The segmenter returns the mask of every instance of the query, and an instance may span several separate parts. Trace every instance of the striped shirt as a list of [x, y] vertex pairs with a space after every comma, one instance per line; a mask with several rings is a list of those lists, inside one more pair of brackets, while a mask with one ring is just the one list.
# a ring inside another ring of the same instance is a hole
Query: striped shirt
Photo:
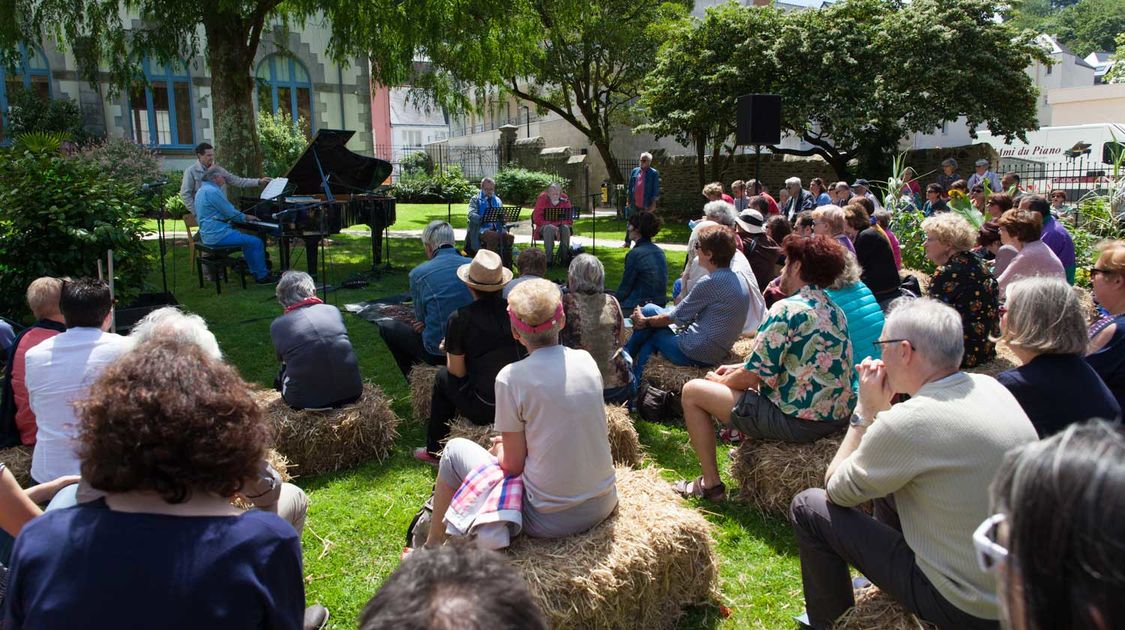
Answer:
[[695, 283], [682, 302], [670, 311], [669, 315], [681, 331], [677, 336], [677, 342], [681, 350], [691, 359], [708, 364], [717, 364], [725, 358], [741, 333], [750, 303], [749, 291], [739, 277], [728, 266], [715, 270]]

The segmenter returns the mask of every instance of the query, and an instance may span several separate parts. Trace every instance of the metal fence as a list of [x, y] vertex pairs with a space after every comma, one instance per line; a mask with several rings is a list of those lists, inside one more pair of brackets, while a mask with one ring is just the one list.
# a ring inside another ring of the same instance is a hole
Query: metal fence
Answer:
[[393, 167], [392, 179], [397, 179], [402, 173], [402, 164], [410, 156], [417, 153], [426, 153], [433, 162], [435, 173], [443, 173], [448, 165], [456, 165], [460, 167], [463, 174], [471, 181], [494, 175], [500, 166], [499, 149], [495, 146], [450, 146], [439, 144], [426, 147], [402, 145], [375, 145], [373, 155], [391, 163]]
[[1053, 190], [1061, 190], [1067, 193], [1068, 202], [1074, 203], [1086, 195], [1093, 193], [1104, 194], [1109, 186], [1113, 173], [1113, 167], [1100, 161], [1082, 158], [1056, 162], [1042, 162], [1006, 157], [1000, 160], [998, 173], [1014, 172], [1020, 176], [1020, 190], [1046, 195]]

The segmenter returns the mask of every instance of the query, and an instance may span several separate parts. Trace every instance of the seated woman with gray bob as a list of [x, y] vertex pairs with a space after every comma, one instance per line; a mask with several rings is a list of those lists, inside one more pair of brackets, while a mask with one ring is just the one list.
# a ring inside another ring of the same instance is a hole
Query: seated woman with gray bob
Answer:
[[309, 274], [299, 271], [286, 271], [276, 286], [276, 297], [285, 312], [271, 323], [270, 335], [281, 366], [275, 384], [287, 404], [295, 409], [340, 407], [356, 401], [362, 396], [363, 385], [358, 363], [340, 311], [334, 306], [326, 304], [316, 296], [315, 284]]

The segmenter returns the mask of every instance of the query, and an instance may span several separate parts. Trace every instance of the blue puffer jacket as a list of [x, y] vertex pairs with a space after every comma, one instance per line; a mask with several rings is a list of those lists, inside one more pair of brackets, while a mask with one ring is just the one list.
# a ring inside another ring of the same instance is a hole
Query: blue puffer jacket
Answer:
[[885, 321], [883, 312], [871, 291], [863, 282], [859, 281], [842, 289], [830, 289], [826, 291], [833, 302], [843, 310], [846, 318], [848, 335], [853, 347], [853, 361], [858, 364], [866, 357], [881, 358], [881, 350], [872, 345], [880, 336]]

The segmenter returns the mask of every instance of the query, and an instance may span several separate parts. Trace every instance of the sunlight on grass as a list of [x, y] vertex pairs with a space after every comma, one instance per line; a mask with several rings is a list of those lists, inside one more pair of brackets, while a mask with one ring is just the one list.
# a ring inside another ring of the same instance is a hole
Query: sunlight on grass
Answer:
[[[310, 494], [311, 505], [303, 542], [307, 601], [325, 604], [332, 612], [331, 628], [352, 628], [364, 604], [398, 564], [408, 522], [429, 494], [435, 476], [432, 468], [414, 462], [410, 450], [424, 442], [423, 427], [409, 419], [409, 392], [373, 324], [346, 314], [345, 320], [365, 378], [375, 380], [393, 401], [393, 408], [403, 420], [396, 446], [389, 459], [338, 473], [305, 477], [295, 470], [296, 482]], [[732, 609], [732, 617], [723, 620], [716, 605], [690, 610], [681, 628], [793, 628], [790, 617], [800, 612], [802, 601], [796, 547], [787, 524], [734, 501], [720, 505], [693, 501], [714, 525], [721, 570], [721, 603]], [[166, 257], [170, 287], [185, 308], [206, 318], [229, 361], [237, 366], [244, 378], [266, 388], [272, 384], [277, 366], [269, 336], [269, 323], [282, 312], [273, 297], [274, 286], [250, 286], [243, 291], [236, 281], [226, 285], [220, 297], [209, 283], [201, 289], [187, 260], [187, 249], [182, 241]], [[683, 428], [636, 421], [650, 464], [662, 467], [668, 480], [698, 475], [698, 467]], [[392, 271], [370, 275], [367, 288], [330, 292], [328, 301], [339, 306], [407, 291], [407, 270], [424, 259], [418, 239], [391, 239]], [[338, 235], [328, 250], [328, 279], [333, 285], [371, 270], [369, 238]], [[607, 286], [615, 287], [622, 273], [625, 249], [599, 247], [598, 254], [606, 268]], [[684, 261], [684, 252], [669, 252], [670, 283]], [[719, 460], [727, 475], [727, 447], [720, 447]], [[550, 269], [549, 278], [565, 280], [565, 269]], [[303, 269], [303, 252], [296, 250], [293, 264]], [[159, 265], [149, 282], [159, 286]]]

